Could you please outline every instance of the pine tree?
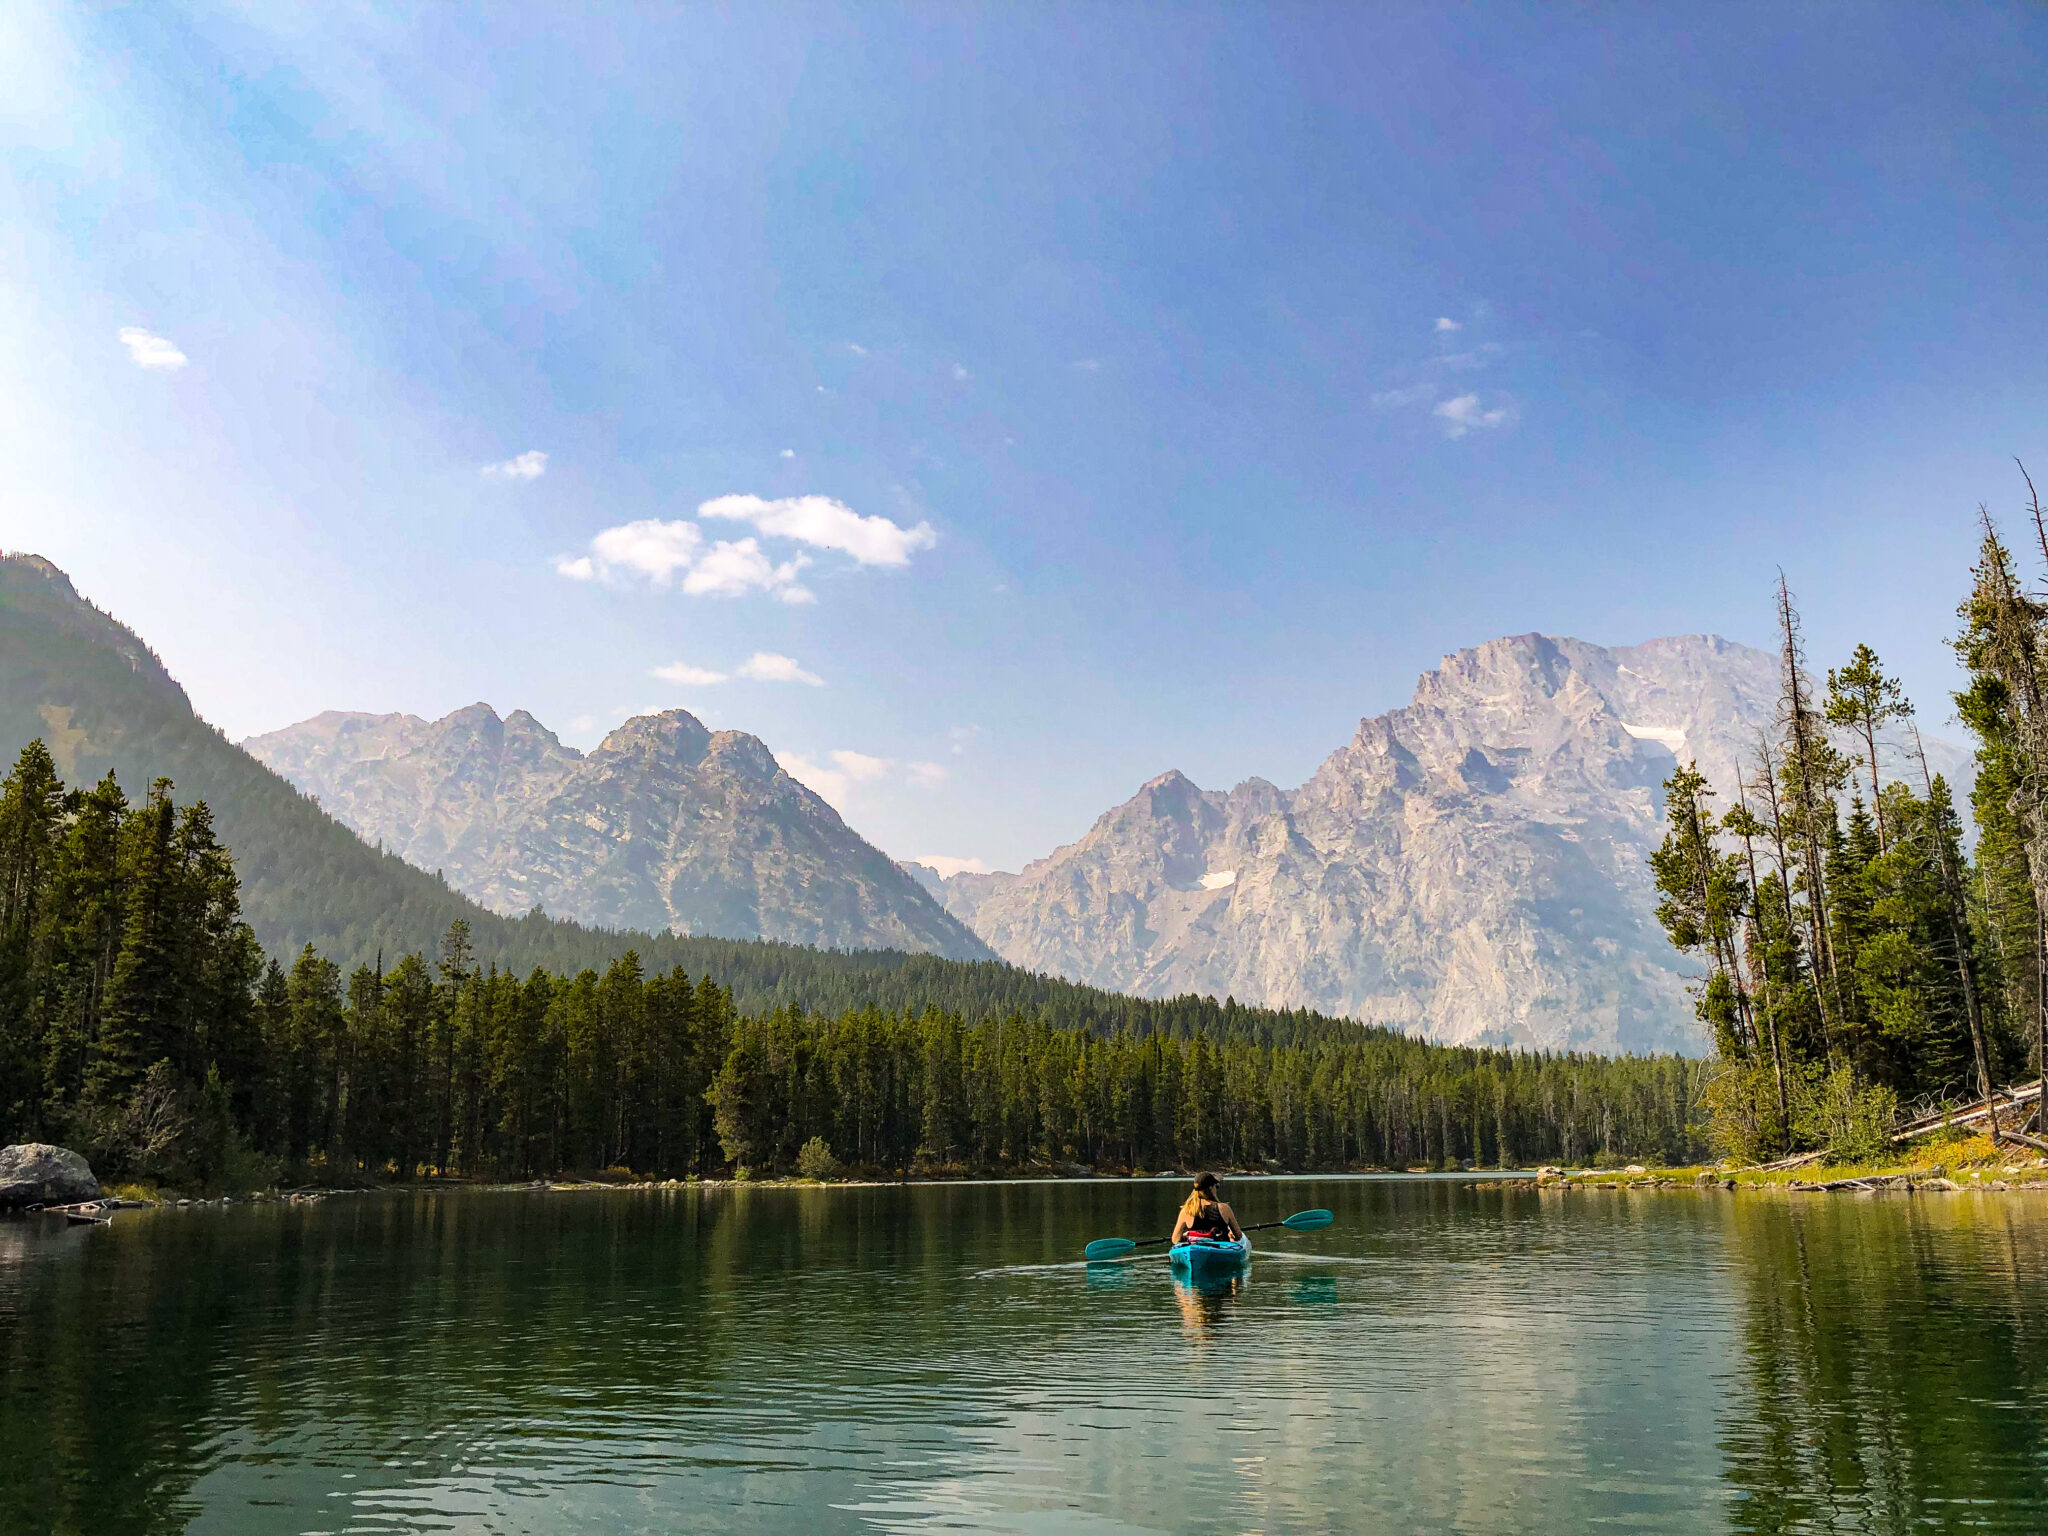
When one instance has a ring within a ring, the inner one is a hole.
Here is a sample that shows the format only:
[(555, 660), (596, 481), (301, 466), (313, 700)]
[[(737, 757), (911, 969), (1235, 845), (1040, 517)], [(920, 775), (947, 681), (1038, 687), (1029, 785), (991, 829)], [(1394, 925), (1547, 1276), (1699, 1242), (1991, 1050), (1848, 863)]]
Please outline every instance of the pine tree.
[(1891, 721), (1905, 719), (1913, 713), (1900, 682), (1886, 675), (1874, 650), (1860, 643), (1845, 668), (1829, 671), (1824, 716), (1828, 723), (1853, 730), (1860, 736), (1863, 747), (1862, 758), (1871, 775), (1873, 807), (1880, 853), (1890, 844), (1883, 811), (1883, 793), (1877, 753), (1877, 735)]

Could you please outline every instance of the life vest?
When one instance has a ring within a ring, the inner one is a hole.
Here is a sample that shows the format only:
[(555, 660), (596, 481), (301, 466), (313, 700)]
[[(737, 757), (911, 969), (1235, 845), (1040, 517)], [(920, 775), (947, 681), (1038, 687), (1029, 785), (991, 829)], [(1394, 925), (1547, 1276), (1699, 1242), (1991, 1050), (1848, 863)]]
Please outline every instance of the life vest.
[(1207, 1238), (1220, 1241), (1230, 1240), (1232, 1236), (1230, 1226), (1224, 1217), (1219, 1202), (1205, 1201), (1198, 1208), (1196, 1214), (1192, 1217), (1186, 1230), (1186, 1236)]

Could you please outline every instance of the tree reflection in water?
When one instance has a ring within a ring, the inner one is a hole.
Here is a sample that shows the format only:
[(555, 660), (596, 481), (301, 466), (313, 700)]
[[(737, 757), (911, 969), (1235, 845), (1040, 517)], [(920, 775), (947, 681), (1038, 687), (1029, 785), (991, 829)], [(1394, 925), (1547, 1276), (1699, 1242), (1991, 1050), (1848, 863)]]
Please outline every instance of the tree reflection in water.
[(2043, 1483), (2048, 1454), (2048, 1378), (2042, 1309), (2048, 1298), (2048, 1213), (2035, 1196), (1902, 1195), (1746, 1197), (1727, 1202), (1729, 1250), (1741, 1293), (1742, 1368), (1721, 1438), (1731, 1484), (1741, 1492), (1731, 1518), (1735, 1530), (1758, 1533), (1948, 1529), (2038, 1531), (2048, 1524)]

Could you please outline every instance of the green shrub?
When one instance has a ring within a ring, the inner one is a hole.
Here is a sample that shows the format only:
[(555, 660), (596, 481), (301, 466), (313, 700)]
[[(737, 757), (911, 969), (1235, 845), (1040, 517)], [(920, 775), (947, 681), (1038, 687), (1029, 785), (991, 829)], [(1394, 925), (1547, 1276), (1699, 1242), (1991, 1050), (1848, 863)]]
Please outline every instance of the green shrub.
[(825, 1139), (820, 1136), (812, 1136), (800, 1149), (796, 1162), (797, 1170), (803, 1177), (820, 1180), (832, 1177), (839, 1170), (839, 1163)]
[(1822, 1074), (1817, 1073), (1800, 1084), (1793, 1115), (1796, 1133), (1808, 1144), (1829, 1149), (1829, 1161), (1848, 1164), (1882, 1162), (1891, 1151), (1890, 1138), (1898, 1118), (1898, 1099), (1890, 1088), (1862, 1080), (1849, 1065), (1840, 1065)]
[(1740, 1163), (1765, 1162), (1781, 1154), (1787, 1137), (1779, 1111), (1774, 1070), (1768, 1063), (1722, 1059), (1701, 1095), (1708, 1118), (1707, 1133), (1713, 1152)]

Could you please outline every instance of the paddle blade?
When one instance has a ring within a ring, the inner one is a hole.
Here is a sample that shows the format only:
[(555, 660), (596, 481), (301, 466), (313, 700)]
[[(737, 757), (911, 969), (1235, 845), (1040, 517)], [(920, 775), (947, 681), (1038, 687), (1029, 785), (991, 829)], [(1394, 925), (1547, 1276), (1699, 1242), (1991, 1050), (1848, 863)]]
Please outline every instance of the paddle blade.
[(1328, 1227), (1335, 1219), (1332, 1211), (1325, 1209), (1313, 1209), (1297, 1213), (1285, 1219), (1281, 1224), (1290, 1229), (1298, 1231), (1314, 1230)]
[(1137, 1245), (1133, 1240), (1118, 1238), (1106, 1238), (1089, 1242), (1084, 1251), (1084, 1258), (1090, 1262), (1120, 1257), (1133, 1251)]

